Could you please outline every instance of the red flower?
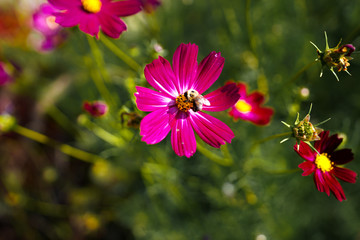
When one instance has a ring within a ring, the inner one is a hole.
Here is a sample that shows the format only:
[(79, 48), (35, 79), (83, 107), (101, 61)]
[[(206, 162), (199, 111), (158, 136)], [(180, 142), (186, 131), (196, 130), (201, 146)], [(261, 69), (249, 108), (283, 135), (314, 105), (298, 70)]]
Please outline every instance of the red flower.
[(306, 176), (314, 173), (314, 181), (317, 188), (320, 192), (326, 192), (329, 197), (331, 191), (339, 201), (346, 200), (346, 197), (340, 184), (336, 178), (337, 178), (350, 183), (355, 183), (357, 175), (354, 171), (338, 166), (345, 164), (353, 160), (354, 157), (351, 149), (334, 150), (339, 146), (343, 139), (336, 134), (329, 137), (329, 131), (324, 131), (319, 134), (320, 138), (320, 141), (315, 141), (314, 146), (318, 153), (305, 143), (301, 141), (299, 151), (297, 145), (294, 145), (294, 149), (300, 156), (306, 160), (306, 161), (298, 165), (304, 171), (302, 175)]
[(126, 0), (122, 1), (102, 0), (48, 0), (53, 7), (60, 11), (54, 14), (57, 23), (64, 27), (71, 27), (79, 25), (80, 30), (93, 36), (99, 37), (99, 32), (100, 26), (105, 35), (114, 38), (118, 38), (122, 32), (127, 29), (126, 24), (118, 17), (133, 15), (141, 10), (140, 4), (138, 0)]
[(87, 111), (88, 113), (94, 117), (100, 117), (106, 114), (108, 110), (108, 106), (104, 102), (100, 101), (96, 101), (92, 102), (85, 101), (83, 104), (83, 109)]
[(239, 82), (237, 86), (239, 90), (240, 98), (237, 102), (232, 108), (228, 115), (232, 116), (236, 120), (241, 119), (252, 122), (257, 125), (265, 125), (269, 123), (270, 119), (274, 112), (272, 108), (267, 107), (263, 107), (259, 106), (264, 102), (265, 99), (263, 94), (259, 92), (253, 92), (247, 96), (246, 89), (246, 84)]

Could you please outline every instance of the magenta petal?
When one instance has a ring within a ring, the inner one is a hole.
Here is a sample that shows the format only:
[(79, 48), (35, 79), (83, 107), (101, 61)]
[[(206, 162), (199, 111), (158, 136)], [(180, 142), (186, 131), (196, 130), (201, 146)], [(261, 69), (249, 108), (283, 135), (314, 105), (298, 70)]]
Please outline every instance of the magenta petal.
[(316, 169), (316, 167), (314, 163), (309, 161), (306, 161), (302, 163), (297, 166), (302, 169), (304, 172), (303, 171), (302, 176), (307, 176), (314, 172)]
[(201, 139), (208, 144), (213, 147), (218, 148), (227, 142), (230, 143), (235, 134), (232, 131), (226, 124), (215, 118), (209, 115), (202, 112), (197, 112), (190, 115), (190, 121), (192, 126)]
[(127, 28), (126, 24), (119, 18), (113, 15), (108, 15), (104, 13), (102, 13), (99, 15), (99, 19), (101, 27), (103, 33), (112, 38), (119, 38), (122, 32), (126, 30)]
[(76, 9), (74, 9), (63, 12), (53, 13), (56, 18), (55, 22), (62, 26), (63, 27), (73, 27), (79, 24), (85, 18), (87, 14), (84, 12)]
[(196, 141), (195, 137), (194, 132), (189, 121), (186, 113), (182, 112), (179, 111), (176, 117), (176, 121), (175, 125), (172, 129), (171, 136), (171, 140), (172, 146), (175, 152), (178, 156), (184, 156), (184, 155), (189, 158), (190, 157), (195, 153), (196, 149)]
[(204, 96), (210, 102), (210, 106), (203, 106), (203, 110), (208, 111), (223, 111), (229, 108), (235, 104), (238, 100), (240, 96), (238, 92), (238, 88), (237, 88), (235, 83), (231, 83), (233, 84), (227, 84), (224, 86)]
[(128, 16), (135, 14), (140, 11), (141, 11), (141, 5), (140, 1), (136, 0), (128, 0), (124, 1), (117, 1), (111, 2), (107, 4), (103, 4), (102, 11), (112, 15), (119, 16), (123, 17)]
[(305, 143), (301, 141), (300, 143), (299, 150), (296, 149), (298, 149), (297, 144), (294, 145), (294, 149), (299, 155), (300, 156), (306, 160), (313, 162), (315, 161), (316, 157), (316, 152), (315, 152)]
[(174, 123), (174, 117), (178, 109), (171, 108), (173, 109), (163, 108), (150, 113), (143, 118), (140, 124), (140, 135), (143, 136), (141, 140), (149, 144), (155, 144), (163, 140), (167, 135), (171, 129), (171, 127)]
[(155, 59), (152, 63), (146, 65), (145, 69), (144, 70), (144, 74), (146, 79), (152, 87), (153, 87), (160, 92), (167, 94), (169, 97), (173, 97), (175, 98), (180, 94), (177, 89), (175, 85), (175, 76), (170, 64), (167, 60), (160, 56), (159, 59)]
[(338, 167), (334, 167), (333, 172), (334, 175), (338, 178), (342, 180), (351, 183), (356, 183), (357, 173), (349, 169)]
[(79, 29), (84, 32), (92, 36), (94, 36), (98, 37), (99, 30), (100, 26), (100, 23), (98, 18), (96, 14), (87, 14), (86, 17), (82, 18), (80, 23), (79, 25)]
[(170, 105), (175, 105), (175, 103), (171, 104), (171, 102), (174, 102), (174, 100), (169, 98), (168, 96), (162, 93), (143, 87), (137, 86), (136, 88), (137, 92), (134, 94), (136, 98), (136, 103), (139, 110), (147, 112), (151, 112), (156, 110), (160, 108), (164, 109), (166, 107)]
[[(175, 83), (177, 87), (180, 94), (184, 93), (184, 92), (193, 87), (190, 87), (192, 82), (193, 82), (195, 77), (198, 65), (197, 62), (198, 46), (194, 44), (184, 44), (182, 43), (176, 50), (173, 56), (173, 68), (176, 78), (176, 82)], [(193, 88), (196, 89), (200, 94), (200, 92), (197, 88)]]
[(203, 59), (199, 65), (197, 72), (197, 76), (195, 77), (194, 81), (191, 85), (190, 84), (191, 88), (195, 89), (201, 94), (204, 92), (217, 80), (221, 73), (224, 65), (225, 60), (222, 56), (221, 58), (221, 53), (211, 52), (207, 57)]
[(330, 195), (330, 191), (329, 187), (326, 182), (324, 178), (324, 176), (321, 170), (317, 168), (314, 174), (314, 181), (318, 190), (318, 191), (323, 192), (327, 192), (325, 193), (329, 196)]
[(48, 2), (56, 8), (60, 9), (61, 10), (69, 9), (71, 8), (78, 7), (82, 6), (81, 1), (82, 0), (48, 0)]
[(346, 200), (346, 198), (343, 189), (340, 184), (336, 179), (336, 178), (332, 176), (329, 172), (327, 172), (323, 175), (327, 185), (333, 193), (338, 200), (341, 201)]

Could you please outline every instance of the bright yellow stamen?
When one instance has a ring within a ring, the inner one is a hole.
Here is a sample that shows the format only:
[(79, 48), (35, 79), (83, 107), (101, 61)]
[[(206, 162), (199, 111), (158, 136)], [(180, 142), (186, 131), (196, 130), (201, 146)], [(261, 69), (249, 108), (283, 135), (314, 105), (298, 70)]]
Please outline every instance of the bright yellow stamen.
[(320, 154), (322, 155), (317, 155), (317, 156), (315, 160), (315, 164), (318, 166), (316, 167), (322, 170), (322, 172), (327, 172), (332, 170), (333, 169), (333, 165), (334, 163), (330, 160), (328, 155), (325, 153)]
[(251, 111), (252, 109), (251, 105), (246, 102), (243, 100), (239, 100), (236, 104), (235, 106), (237, 110), (241, 112), (242, 113), (247, 113)]
[(102, 6), (101, 0), (81, 0), (83, 7), (86, 11), (93, 13), (96, 13), (100, 11), (101, 10), (101, 6)]

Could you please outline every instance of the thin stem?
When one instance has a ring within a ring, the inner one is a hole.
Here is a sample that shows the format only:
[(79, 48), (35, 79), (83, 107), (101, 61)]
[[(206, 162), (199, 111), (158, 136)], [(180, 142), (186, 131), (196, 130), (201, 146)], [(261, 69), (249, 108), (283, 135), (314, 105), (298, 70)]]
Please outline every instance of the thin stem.
[(292, 132), (286, 132), (284, 133), (276, 134), (265, 138), (254, 143), (252, 147), (252, 148), (255, 147), (255, 146), (267, 141), (277, 138), (288, 136), (292, 134)]
[(112, 42), (104, 36), (100, 38), (101, 42), (120, 59), (130, 67), (136, 71), (138, 72), (141, 71), (142, 67), (134, 60), (130, 57), (117, 46)]
[(78, 159), (86, 162), (93, 163), (98, 160), (106, 160), (98, 156), (84, 151), (73, 147), (69, 145), (61, 143), (42, 134), (27, 128), (17, 125), (11, 130), (23, 136), (40, 143), (59, 149), (62, 152), (68, 155)]
[[(110, 105), (114, 107), (116, 106), (116, 105), (115, 101), (111, 98), (112, 95), (106, 86), (104, 80), (103, 82), (103, 78), (106, 82), (110, 82), (110, 78), (104, 66), (105, 65), (103, 59), (101, 52), (98, 47), (93, 37), (87, 36), (88, 41), (94, 58), (94, 60), (99, 70), (93, 69), (90, 72), (91, 75), (93, 80), (103, 99)], [(101, 75), (99, 73), (100, 71)]]
[(221, 165), (226, 166), (231, 166), (233, 163), (233, 159), (227, 155), (230, 155), (228, 151), (226, 147), (225, 147), (226, 149), (221, 149), (224, 150), (224, 157), (219, 156), (215, 154), (211, 151), (205, 148), (202, 144), (198, 142), (197, 145), (197, 149), (205, 156), (211, 160)]
[(251, 0), (246, 0), (245, 14), (245, 18), (247, 29), (249, 40), (249, 44), (251, 49), (255, 54), (256, 56), (256, 45), (254, 37), (253, 30), (250, 13), (251, 4)]

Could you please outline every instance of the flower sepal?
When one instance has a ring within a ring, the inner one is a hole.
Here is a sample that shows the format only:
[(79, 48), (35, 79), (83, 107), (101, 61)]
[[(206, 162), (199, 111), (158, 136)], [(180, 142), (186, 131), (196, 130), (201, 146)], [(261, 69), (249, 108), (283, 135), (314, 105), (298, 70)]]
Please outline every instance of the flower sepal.
[(310, 41), (310, 42), (317, 50), (318, 58), (314, 60), (316, 61), (320, 61), (322, 65), (321, 74), (320, 72), (320, 76), (321, 78), (323, 74), (323, 70), (324, 66), (327, 66), (334, 75), (336, 78), (338, 82), (340, 80), (334, 70), (334, 67), (338, 72), (343, 71), (347, 72), (351, 77), (351, 75), (349, 71), (348, 73), (347, 67), (351, 65), (348, 61), (352, 60), (353, 58), (349, 56), (355, 51), (355, 47), (351, 44), (345, 44), (340, 46), (342, 40), (340, 40), (338, 44), (334, 47), (330, 48), (328, 44), (328, 40), (326, 32), (324, 32), (325, 36), (325, 41), (326, 45), (324, 51), (321, 51), (314, 43)]
[[(316, 127), (330, 120), (330, 118), (327, 119), (315, 125), (313, 125), (310, 121), (310, 113), (312, 108), (312, 104), (311, 103), (310, 108), (308, 114), (301, 120), (299, 120), (299, 113), (297, 113), (297, 116), (294, 125), (290, 125), (282, 121), (283, 124), (288, 127), (292, 130), (292, 137), (296, 139), (296, 143), (299, 151), (300, 143), (300, 141), (302, 141), (308, 145), (314, 150), (316, 151), (310, 142), (320, 140), (320, 136), (319, 135), (323, 130), (323, 129)], [(290, 139), (290, 137), (282, 140), (280, 143), (282, 143)]]

